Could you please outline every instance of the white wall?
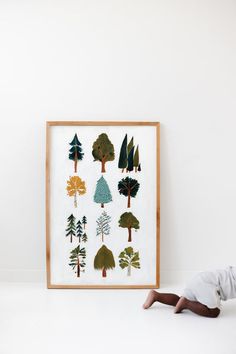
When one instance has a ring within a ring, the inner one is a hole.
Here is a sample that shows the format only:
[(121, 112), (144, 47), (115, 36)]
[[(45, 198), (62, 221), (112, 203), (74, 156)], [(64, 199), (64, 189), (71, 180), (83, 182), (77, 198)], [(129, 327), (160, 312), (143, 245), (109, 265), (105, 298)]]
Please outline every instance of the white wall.
[(157, 120), (161, 122), (161, 260), (162, 282), (178, 279), (185, 279), (192, 272), (211, 267), (235, 264), (236, 232), (236, 141), (235, 137), (236, 125), (236, 2), (228, 0), (83, 0), (0, 0), (0, 159), (1, 163), (0, 188), (0, 280), (38, 280), (44, 278), (45, 258), (44, 176), (45, 172), (45, 120)]

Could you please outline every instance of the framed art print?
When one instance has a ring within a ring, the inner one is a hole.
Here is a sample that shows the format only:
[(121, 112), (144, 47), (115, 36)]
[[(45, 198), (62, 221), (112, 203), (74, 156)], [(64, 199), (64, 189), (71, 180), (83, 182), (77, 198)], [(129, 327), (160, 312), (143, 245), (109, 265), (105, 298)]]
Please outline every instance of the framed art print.
[(46, 245), (47, 267), (47, 282), (48, 288), (154, 288), (159, 287), (160, 231), (160, 126), (158, 122), (113, 122), (53, 121), (47, 123), (46, 172)]

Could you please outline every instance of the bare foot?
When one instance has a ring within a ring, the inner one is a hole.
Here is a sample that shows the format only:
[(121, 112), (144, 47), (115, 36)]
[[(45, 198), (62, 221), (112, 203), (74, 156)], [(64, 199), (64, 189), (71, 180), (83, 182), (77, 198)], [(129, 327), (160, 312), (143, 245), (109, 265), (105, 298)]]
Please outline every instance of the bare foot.
[(152, 306), (152, 305), (156, 300), (157, 302), (157, 298), (158, 294), (155, 290), (151, 290), (149, 293), (145, 302), (143, 305), (143, 308), (146, 309), (147, 309)]
[(178, 313), (182, 312), (182, 310), (186, 308), (186, 304), (188, 300), (184, 297), (180, 297), (180, 298), (177, 304), (176, 305), (174, 312), (174, 313)]

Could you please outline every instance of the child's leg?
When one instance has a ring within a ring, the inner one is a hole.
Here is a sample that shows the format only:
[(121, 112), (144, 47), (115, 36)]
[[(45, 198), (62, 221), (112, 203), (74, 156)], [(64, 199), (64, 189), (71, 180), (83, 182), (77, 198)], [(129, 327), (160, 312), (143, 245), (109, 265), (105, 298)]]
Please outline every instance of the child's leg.
[(198, 315), (208, 317), (214, 318), (218, 316), (220, 313), (220, 312), (219, 308), (215, 308), (211, 309), (207, 307), (207, 306), (200, 303), (201, 302), (193, 301), (189, 300), (184, 297), (181, 297), (177, 304), (175, 309), (175, 313), (180, 313), (182, 310), (187, 309)]
[(147, 309), (152, 306), (153, 303), (157, 301), (158, 302), (169, 305), (174, 306), (177, 304), (180, 298), (179, 296), (175, 294), (165, 293), (160, 293), (154, 290), (151, 290), (149, 293), (147, 298), (143, 306), (144, 309)]

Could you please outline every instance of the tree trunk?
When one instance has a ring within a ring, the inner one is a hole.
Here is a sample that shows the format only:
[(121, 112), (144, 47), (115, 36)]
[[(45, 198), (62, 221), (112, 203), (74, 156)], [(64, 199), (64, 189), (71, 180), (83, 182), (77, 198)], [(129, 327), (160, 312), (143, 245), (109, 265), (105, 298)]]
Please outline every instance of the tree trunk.
[(102, 277), (106, 277), (107, 276), (106, 271), (106, 269), (104, 267), (102, 270)]
[(130, 208), (130, 189), (128, 192), (128, 199), (127, 208)]
[(132, 241), (131, 232), (131, 227), (128, 227), (128, 242), (131, 242)]
[(102, 231), (102, 242), (104, 242), (104, 236)]
[(135, 166), (135, 172), (137, 172), (137, 166)]
[(124, 172), (124, 168), (122, 168), (122, 174)]
[(75, 192), (74, 197), (74, 207), (77, 208), (77, 196)]
[(104, 208), (104, 203), (101, 203), (101, 207)]
[(70, 237), (70, 241), (72, 244), (72, 233)]
[(80, 277), (80, 264), (78, 259), (77, 268), (77, 277)]
[(131, 265), (128, 266), (127, 275), (130, 276), (131, 276)]
[(106, 172), (105, 169), (105, 162), (106, 162), (104, 158), (103, 158), (101, 162), (102, 164), (101, 172), (103, 173)]
[(78, 158), (77, 151), (75, 151), (74, 164), (74, 172), (77, 173), (77, 166)]

